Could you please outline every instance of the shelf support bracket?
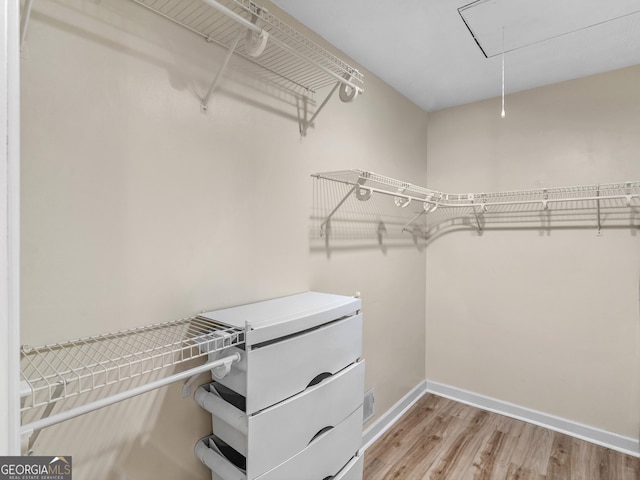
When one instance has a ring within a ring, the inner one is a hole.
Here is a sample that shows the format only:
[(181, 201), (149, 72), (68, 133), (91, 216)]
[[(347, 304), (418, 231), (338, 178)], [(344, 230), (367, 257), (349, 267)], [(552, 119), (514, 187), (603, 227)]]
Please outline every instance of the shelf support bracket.
[(477, 211), (476, 206), (474, 203), (474, 196), (470, 194), (470, 199), (472, 206), (473, 212), (476, 222), (478, 229), (478, 234), (481, 235), (483, 234), (483, 228), (482, 224), (480, 220), (480, 216), (486, 211), (486, 206), (483, 204), (481, 208), (480, 212)]
[(320, 112), (325, 106), (338, 88), (340, 89), (339, 93), (340, 99), (344, 102), (351, 102), (357, 97), (360, 91), (359, 89), (349, 83), (344, 83), (351, 81), (352, 77), (348, 72), (343, 76), (344, 80), (339, 80), (332, 89), (314, 113), (309, 121), (301, 125), (301, 132), (300, 130), (301, 138), (305, 136), (308, 129), (313, 123)]
[(478, 233), (480, 236), (483, 232), (482, 226), (479, 217), (479, 215), (474, 207), (473, 211), (477, 225), (478, 229)]
[(183, 386), (182, 390), (181, 395), (184, 399), (190, 396), (192, 391), (192, 386), (195, 381), (199, 376), (201, 374), (195, 374), (189, 378), (185, 383)]
[(21, 14), (20, 29), (20, 49), (25, 41), (32, 8), (33, 0), (26, 0)]
[(201, 113), (206, 113), (208, 109), (208, 104), (212, 94), (219, 84), (231, 58), (237, 47), (240, 40), (246, 33), (247, 29), (244, 27), (239, 27), (237, 36), (236, 37), (229, 48), (223, 60), (222, 64), (208, 90), (206, 94), (202, 99), (201, 106)]
[[(43, 429), (31, 429), (28, 431), (22, 433), (22, 451), (27, 453), (27, 455), (31, 455), (33, 447), (42, 430)], [(50, 416), (56, 404), (56, 400), (47, 404), (41, 418), (46, 418)], [(60, 398), (65, 386), (64, 381), (62, 381), (57, 384), (52, 397), (55, 398)]]
[[(320, 226), (320, 237), (324, 236), (327, 227), (332, 217), (351, 195), (355, 190), (357, 194), (360, 192), (360, 187), (366, 182), (366, 178), (360, 177), (357, 181), (343, 198), (329, 214)], [(367, 200), (370, 198), (371, 190), (365, 188), (366, 192), (363, 194), (357, 197), (362, 200)]]
[(320, 226), (320, 237), (324, 236), (326, 228), (329, 224), (331, 218), (347, 199), (356, 189), (358, 185), (354, 185), (340, 202), (336, 206), (329, 214), (325, 220), (324, 220)]
[(23, 430), (21, 433), (21, 452), (29, 452), (31, 448), (32, 444), (31, 438), (34, 432), (32, 429), (28, 429), (30, 430)]
[[(229, 374), (233, 362), (237, 362), (241, 360), (240, 354), (236, 352), (236, 353), (218, 360), (212, 363), (211, 373), (215, 378), (220, 379), (224, 378), (225, 376)], [(200, 376), (200, 372), (190, 377), (185, 383), (182, 390), (182, 397), (185, 398), (191, 396), (191, 388), (196, 379)]]
[(424, 215), (427, 215), (435, 211), (439, 207), (439, 203), (432, 198), (431, 201), (425, 201), (423, 204), (423, 210), (402, 227), (401, 232), (409, 231), (407, 227), (412, 224)]
[(597, 236), (602, 236), (601, 227), (601, 217), (600, 198), (599, 200), (600, 194), (600, 186), (598, 183), (596, 190), (596, 195), (597, 199), (596, 199), (597, 221)]
[(327, 96), (320, 105), (315, 111), (309, 121), (302, 122), (300, 130), (300, 136), (305, 137), (308, 129), (313, 123), (320, 112), (323, 109), (335, 92), (342, 84), (341, 82), (337, 82)]
[(424, 210), (419, 213), (407, 223), (402, 227), (401, 232), (409, 231), (407, 227), (412, 224), (417, 220), (427, 213), (427, 212), (428, 211)]

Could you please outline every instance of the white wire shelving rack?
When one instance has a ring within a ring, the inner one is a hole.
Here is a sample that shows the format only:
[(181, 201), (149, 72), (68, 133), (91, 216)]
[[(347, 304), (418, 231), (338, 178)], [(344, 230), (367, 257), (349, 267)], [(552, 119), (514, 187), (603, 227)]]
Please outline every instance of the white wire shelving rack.
[(122, 384), (129, 380), (195, 360), (230, 347), (244, 344), (244, 330), (197, 316), (184, 319), (37, 347), (21, 346), (21, 410), (22, 414), (44, 406), (44, 415), (40, 419), (22, 426), (23, 435), (29, 436), (35, 431), (183, 379), (191, 379), (185, 386), (187, 395), (193, 378), (203, 372), (225, 367), (238, 360), (237, 356), (219, 359), (133, 387), (126, 386), (123, 391), (51, 416), (52, 407), (59, 401), (97, 391), (111, 385)]
[[(310, 96), (326, 86), (334, 85), (308, 121), (303, 121), (300, 127), (301, 136), (305, 135), (307, 130), (336, 91), (343, 102), (351, 102), (364, 91), (364, 76), (359, 70), (310, 39), (282, 20), (251, 0), (131, 0), (136, 3), (204, 38), (207, 42), (216, 44), (228, 50), (219, 69), (204, 96), (200, 98), (202, 111), (207, 112), (210, 98), (220, 83), (232, 57), (235, 54), (260, 67), (266, 80)], [(21, 46), (25, 41), (34, 0), (26, 0), (21, 12), (20, 37)]]
[(371, 172), (360, 170), (344, 170), (340, 171), (318, 173), (311, 175), (317, 179), (341, 183), (349, 187), (346, 194), (325, 217), (320, 226), (320, 236), (324, 234), (331, 219), (351, 197), (366, 202), (374, 194), (391, 196), (396, 206), (408, 210), (411, 219), (402, 226), (402, 231), (411, 231), (411, 226), (421, 219), (433, 225), (441, 224), (444, 220), (469, 219), (481, 234), (488, 219), (493, 222), (526, 221), (529, 217), (539, 221), (545, 213), (556, 215), (570, 211), (575, 221), (591, 218), (600, 235), (604, 218), (612, 218), (624, 211), (637, 210), (640, 205), (640, 181), (586, 185), (484, 193), (446, 193), (426, 188)]
[[(343, 102), (351, 102), (364, 91), (364, 75), (355, 68), (251, 0), (131, 0), (136, 3), (204, 38), (207, 42), (216, 44), (226, 49), (226, 54), (206, 93), (200, 99), (200, 108), (203, 113), (208, 110), (210, 97), (219, 85), (234, 54), (260, 67), (265, 81), (288, 88), (308, 96), (333, 84), (332, 89), (316, 109), (309, 120), (301, 120), (300, 135), (304, 136), (319, 114), (336, 91)], [(25, 43), (34, 0), (25, 0), (20, 19), (20, 44)]]
[(334, 85), (332, 90), (301, 129), (302, 136), (332, 95), (339, 89), (340, 100), (350, 102), (363, 92), (364, 80), (361, 72), (316, 43), (259, 5), (250, 0), (132, 0), (137, 3), (199, 35), (209, 42), (215, 43), (227, 49), (227, 54), (208, 91), (201, 101), (201, 110), (206, 111), (210, 97), (218, 85), (231, 57), (234, 53), (261, 67), (268, 78), (276, 83), (284, 82), (296, 90), (310, 95), (327, 86)]

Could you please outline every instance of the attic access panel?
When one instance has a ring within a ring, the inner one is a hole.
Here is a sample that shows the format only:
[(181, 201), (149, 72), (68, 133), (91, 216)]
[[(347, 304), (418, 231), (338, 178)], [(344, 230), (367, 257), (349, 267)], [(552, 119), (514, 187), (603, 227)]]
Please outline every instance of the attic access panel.
[(640, 8), (637, 0), (564, 0), (477, 0), (458, 9), (459, 14), (484, 55), (488, 58), (525, 47), (617, 20), (640, 12)]

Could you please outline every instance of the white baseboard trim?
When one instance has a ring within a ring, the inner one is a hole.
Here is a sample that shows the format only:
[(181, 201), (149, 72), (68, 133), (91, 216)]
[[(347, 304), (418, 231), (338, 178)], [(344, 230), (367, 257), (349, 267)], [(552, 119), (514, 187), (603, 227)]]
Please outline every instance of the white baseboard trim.
[(421, 382), (417, 385), (370, 425), (363, 433), (363, 452), (372, 444), (399, 420), (399, 418), (427, 392), (427, 380)]
[(427, 380), (426, 391), (443, 397), (486, 410), (533, 424), (577, 438), (636, 457), (640, 457), (640, 440), (624, 436), (537, 411), (455, 387)]

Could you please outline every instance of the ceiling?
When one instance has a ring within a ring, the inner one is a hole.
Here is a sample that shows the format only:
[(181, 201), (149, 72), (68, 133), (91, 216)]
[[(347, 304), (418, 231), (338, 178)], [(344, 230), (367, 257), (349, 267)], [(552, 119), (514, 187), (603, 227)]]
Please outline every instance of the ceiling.
[(503, 50), (506, 94), (633, 65), (640, 64), (640, 0), (439, 0), (272, 0), (277, 5), (351, 57), (358, 63), (396, 89), (426, 111), (433, 111), (501, 95)]

